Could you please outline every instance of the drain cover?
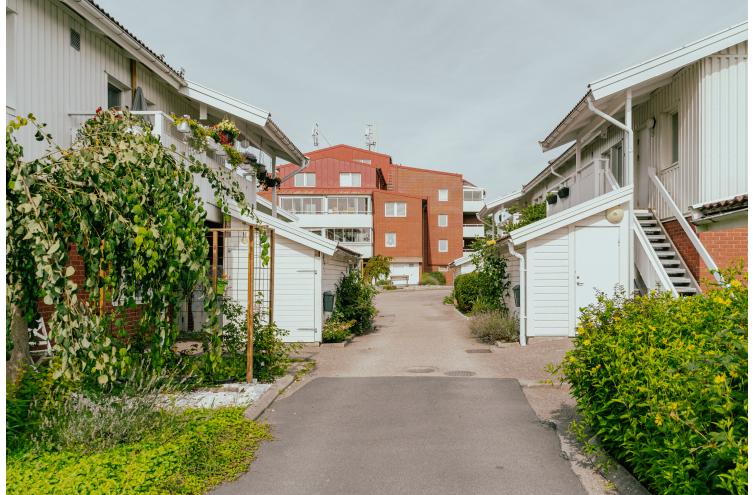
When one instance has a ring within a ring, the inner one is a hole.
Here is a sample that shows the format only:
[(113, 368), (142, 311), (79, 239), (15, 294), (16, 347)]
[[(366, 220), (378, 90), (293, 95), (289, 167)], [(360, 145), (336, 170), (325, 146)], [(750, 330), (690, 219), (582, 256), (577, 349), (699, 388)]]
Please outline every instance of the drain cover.
[(444, 375), (454, 377), (466, 377), (475, 376), (476, 374), (475, 372), (466, 370), (451, 370), (453, 371), (448, 371), (444, 373)]
[(492, 352), (490, 349), (486, 348), (482, 349), (468, 349), (467, 348), (466, 353), (490, 353)]
[(431, 367), (413, 367), (407, 369), (407, 372), (412, 373), (431, 373), (435, 371), (435, 368)]

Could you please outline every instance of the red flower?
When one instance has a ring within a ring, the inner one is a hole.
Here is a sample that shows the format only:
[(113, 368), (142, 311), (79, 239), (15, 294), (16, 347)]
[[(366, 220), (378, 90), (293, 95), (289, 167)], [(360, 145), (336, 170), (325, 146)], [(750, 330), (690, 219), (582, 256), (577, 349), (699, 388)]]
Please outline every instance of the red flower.
[(95, 110), (96, 114), (100, 114), (102, 111), (102, 107), (100, 106), (101, 107), (97, 107), (96, 112)]

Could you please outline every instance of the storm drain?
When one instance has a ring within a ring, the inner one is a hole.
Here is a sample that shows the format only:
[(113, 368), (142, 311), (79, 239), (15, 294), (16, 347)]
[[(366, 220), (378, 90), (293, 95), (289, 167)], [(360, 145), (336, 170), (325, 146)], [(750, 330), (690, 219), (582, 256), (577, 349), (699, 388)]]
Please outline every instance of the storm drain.
[(469, 353), (490, 353), (492, 352), (490, 349), (486, 348), (482, 349), (468, 349), (464, 352)]
[(431, 367), (411, 367), (413, 368), (408, 368), (406, 371), (410, 373), (431, 373), (435, 371), (435, 368)]
[(453, 371), (448, 371), (444, 373), (444, 375), (452, 377), (469, 377), (474, 376), (477, 374), (475, 372), (466, 370), (451, 370)]

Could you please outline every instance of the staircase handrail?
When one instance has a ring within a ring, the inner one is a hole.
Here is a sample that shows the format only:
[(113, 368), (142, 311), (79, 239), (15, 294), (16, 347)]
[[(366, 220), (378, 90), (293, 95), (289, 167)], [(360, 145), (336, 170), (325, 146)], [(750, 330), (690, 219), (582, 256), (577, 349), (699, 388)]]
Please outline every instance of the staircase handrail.
[(659, 257), (653, 248), (646, 234), (640, 225), (638, 219), (634, 215), (633, 229), (645, 254), (648, 258), (652, 267), (658, 276), (663, 286), (663, 289), (668, 290), (672, 293), (674, 297), (678, 297), (678, 293), (669, 276), (665, 270)]
[(649, 168), (649, 173), (650, 179), (659, 192), (661, 197), (669, 208), (689, 239), (709, 270), (720, 284), (724, 283), (724, 279), (720, 275), (716, 264), (687, 221), (667, 190), (662, 182), (657, 176), (655, 168)]

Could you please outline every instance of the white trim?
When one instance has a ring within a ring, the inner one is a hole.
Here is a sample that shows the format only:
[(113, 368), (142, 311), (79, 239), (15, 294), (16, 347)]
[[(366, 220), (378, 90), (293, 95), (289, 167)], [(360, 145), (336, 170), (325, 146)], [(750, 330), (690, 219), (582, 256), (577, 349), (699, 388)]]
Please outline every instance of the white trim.
[(451, 262), (448, 266), (451, 267), (458, 267), (468, 263), (471, 262), (471, 255), (465, 255), (459, 258), (458, 258)]
[[(438, 189), (438, 202), (447, 202), (448, 200), (449, 190), (447, 189)], [(442, 193), (444, 190), (444, 200)]]
[(513, 231), (508, 234), (516, 247), (530, 240), (588, 217), (602, 211), (624, 203), (631, 200), (633, 189), (630, 185), (620, 189), (604, 194), (575, 206)]
[[(298, 217), (294, 214), (283, 208), (278, 206), (276, 210), (278, 215), (288, 219), (293, 222), (297, 221)], [(261, 204), (272, 211), (272, 202), (266, 199), (261, 196), (257, 195), (256, 202), (257, 200), (257, 204)]]

